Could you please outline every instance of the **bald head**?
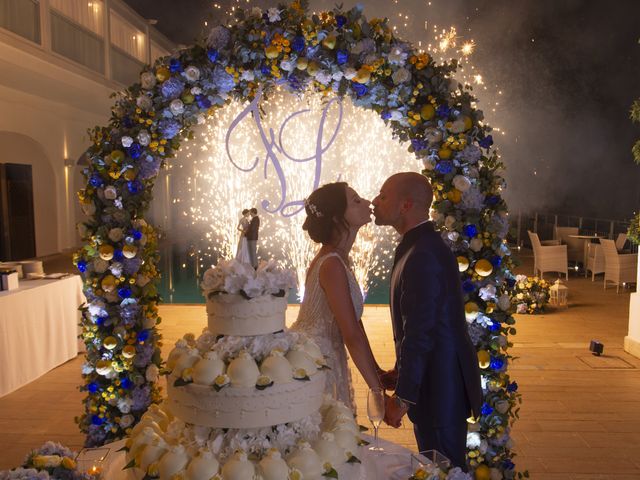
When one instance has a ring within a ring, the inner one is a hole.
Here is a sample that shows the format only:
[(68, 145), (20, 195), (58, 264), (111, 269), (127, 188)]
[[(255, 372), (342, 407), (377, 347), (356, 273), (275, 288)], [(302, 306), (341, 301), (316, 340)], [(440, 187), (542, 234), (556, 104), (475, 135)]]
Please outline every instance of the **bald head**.
[(404, 201), (408, 200), (413, 204), (411, 209), (421, 212), (428, 212), (433, 199), (433, 192), (430, 183), (424, 175), (414, 172), (402, 172), (393, 175), (386, 181), (391, 183), (392, 187), (397, 193), (399, 199)]

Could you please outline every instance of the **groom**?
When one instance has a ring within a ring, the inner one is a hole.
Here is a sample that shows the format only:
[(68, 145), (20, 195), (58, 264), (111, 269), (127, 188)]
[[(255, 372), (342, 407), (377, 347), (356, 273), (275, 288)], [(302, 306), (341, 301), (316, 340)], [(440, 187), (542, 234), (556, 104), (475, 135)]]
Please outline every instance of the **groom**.
[(256, 208), (251, 208), (250, 210), (251, 220), (245, 235), (247, 240), (248, 249), (250, 262), (254, 269), (257, 269), (258, 265), (257, 250), (257, 243), (259, 235), (260, 221), (257, 213), (258, 213)]
[(377, 197), (373, 200), (375, 224), (392, 226), (403, 237), (396, 250), (391, 279), (390, 303), (396, 354), (396, 367), (381, 377), (387, 388), (396, 388), (393, 397), (387, 397), (385, 421), (391, 426), (398, 428), (406, 412), (413, 423), (419, 451), (434, 449), (448, 457), (453, 465), (466, 469), (466, 451), (467, 417), (479, 415), (483, 397), (476, 351), (468, 335), (457, 263), (454, 255), (429, 220), (429, 210), (433, 197), (431, 186), (425, 176), (412, 172), (395, 174), (385, 181)]

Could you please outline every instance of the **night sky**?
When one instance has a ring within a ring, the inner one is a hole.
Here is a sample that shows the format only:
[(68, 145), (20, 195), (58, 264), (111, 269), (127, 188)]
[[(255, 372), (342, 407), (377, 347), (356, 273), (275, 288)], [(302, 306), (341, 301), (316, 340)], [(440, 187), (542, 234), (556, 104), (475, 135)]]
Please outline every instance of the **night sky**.
[[(368, 18), (387, 16), (398, 29), (398, 36), (415, 43), (432, 41), (434, 35), (425, 31), (425, 23), (445, 28), (454, 25), (463, 39), (473, 39), (478, 46), (470, 59), (483, 78), (486, 89), (476, 87), (475, 93), (489, 123), (504, 130), (506, 135), (494, 135), (506, 167), (508, 186), (506, 196), (512, 211), (534, 211), (613, 219), (627, 219), (640, 208), (640, 167), (633, 162), (631, 147), (640, 134), (640, 127), (629, 122), (629, 108), (634, 99), (640, 98), (640, 0), (434, 0), (430, 2), (414, 0), (365, 0), (361, 2)], [(188, 45), (201, 33), (206, 20), (210, 25), (223, 22), (220, 10), (212, 8), (213, 2), (201, 0), (127, 0), (128, 4), (145, 17), (159, 20), (156, 27), (175, 42)], [(332, 9), (335, 1), (311, 0), (312, 9)], [(249, 5), (273, 6), (275, 2), (252, 0)], [(408, 20), (398, 17), (399, 12), (410, 16)], [(348, 8), (357, 2), (345, 1), (344, 6)], [(228, 6), (229, 0), (214, 3)], [(491, 112), (497, 100), (496, 113)]]

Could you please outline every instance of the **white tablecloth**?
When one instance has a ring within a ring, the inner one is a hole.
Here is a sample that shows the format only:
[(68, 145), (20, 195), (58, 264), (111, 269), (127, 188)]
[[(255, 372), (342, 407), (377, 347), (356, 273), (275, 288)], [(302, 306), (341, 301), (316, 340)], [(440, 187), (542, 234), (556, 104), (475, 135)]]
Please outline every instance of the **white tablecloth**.
[(78, 324), (81, 316), (78, 308), (85, 300), (82, 290), (82, 283), (78, 274), (58, 280), (20, 280), (20, 289), (0, 292), (0, 397), (9, 393), (36, 379), (57, 366), (75, 357), (78, 353)]
[[(338, 471), (340, 480), (406, 480), (412, 474), (411, 457), (412, 452), (403, 447), (380, 439), (380, 446), (384, 448), (386, 452), (370, 452), (367, 447), (360, 447), (356, 455), (362, 462), (362, 465), (343, 465)], [(103, 465), (103, 478), (110, 480), (138, 480), (143, 478), (142, 472), (136, 469), (122, 470), (126, 463), (125, 452), (116, 452), (125, 445), (125, 439), (103, 446), (110, 449)], [(365, 435), (365, 439), (373, 443), (373, 438)]]

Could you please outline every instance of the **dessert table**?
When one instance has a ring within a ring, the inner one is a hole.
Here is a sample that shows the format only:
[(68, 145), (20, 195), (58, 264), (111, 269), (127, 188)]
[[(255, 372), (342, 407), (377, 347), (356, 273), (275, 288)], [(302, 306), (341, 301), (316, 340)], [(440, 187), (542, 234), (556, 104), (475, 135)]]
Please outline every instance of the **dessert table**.
[(81, 316), (78, 308), (85, 300), (82, 290), (82, 283), (79, 275), (71, 275), (61, 279), (39, 280), (20, 280), (18, 289), (0, 292), (0, 397), (5, 395), (23, 386), (65, 362), (76, 357), (78, 353), (78, 325)]
[[(406, 480), (413, 474), (411, 458), (412, 452), (402, 446), (380, 439), (380, 446), (384, 448), (385, 452), (370, 452), (367, 447), (359, 447), (356, 456), (361, 460), (363, 464), (343, 465), (338, 470), (340, 480)], [(102, 465), (102, 478), (112, 480), (130, 480), (143, 478), (142, 472), (133, 469), (123, 470), (126, 464), (125, 453), (116, 451), (124, 447), (125, 439), (112, 443), (100, 448), (108, 448), (109, 452)], [(367, 435), (362, 436), (373, 445), (373, 438)]]

